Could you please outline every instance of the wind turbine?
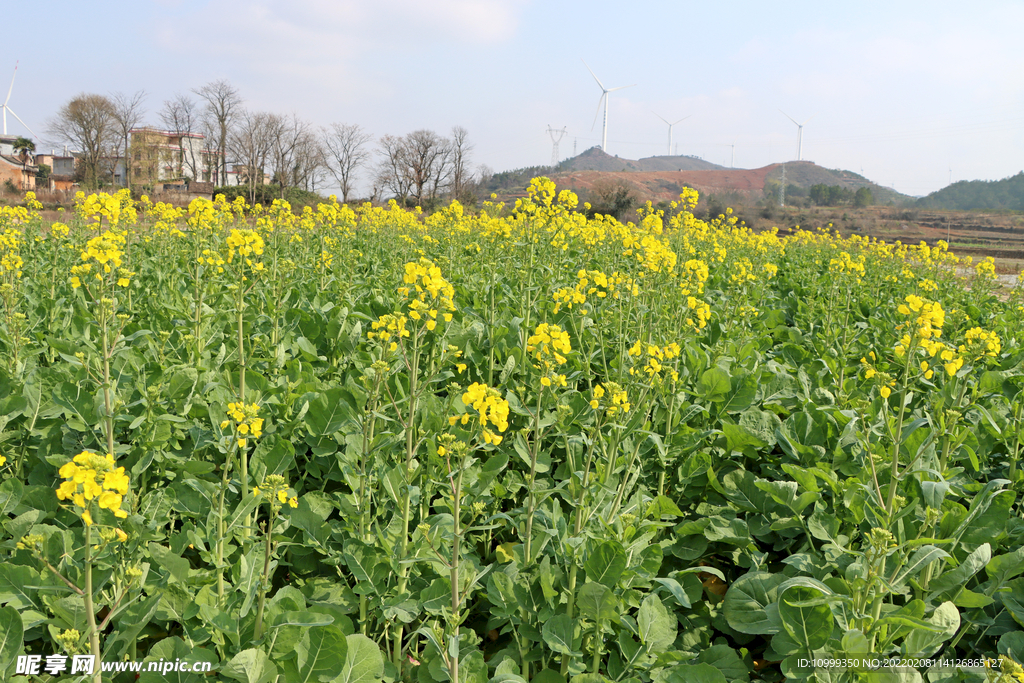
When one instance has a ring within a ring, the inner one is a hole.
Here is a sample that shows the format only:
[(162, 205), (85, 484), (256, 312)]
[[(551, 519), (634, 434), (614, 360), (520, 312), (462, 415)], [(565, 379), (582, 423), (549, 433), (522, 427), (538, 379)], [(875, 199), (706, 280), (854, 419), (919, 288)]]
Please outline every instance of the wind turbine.
[(668, 156), (672, 156), (672, 130), (673, 126), (691, 117), (692, 114), (682, 118), (672, 123), (669, 122), (655, 112), (651, 112), (668, 125)]
[(798, 127), (798, 161), (802, 159), (802, 130), (804, 125), (812, 119), (814, 118), (814, 114), (802, 124), (798, 122), (780, 109), (780, 112), (784, 114), (788, 118)]
[(35, 138), (35, 135), (27, 125), (17, 115), (8, 105), (13, 89), (14, 80), (16, 76), (18, 62), (16, 62), (14, 73), (6, 100), (0, 106), (3, 110), (3, 134), (7, 136), (7, 116), (8, 110)]
[(581, 60), (585, 64), (599, 86), (602, 90), (602, 95), (599, 100), (597, 113), (595, 115), (595, 119), (592, 125), (596, 125), (597, 114), (600, 113), (601, 105), (603, 99), (604, 107), (603, 127), (602, 136), (602, 144), (601, 149), (607, 154), (607, 129), (608, 107), (608, 94), (614, 91), (636, 86), (635, 84), (608, 89), (604, 87), (602, 83), (586, 63), (585, 60)]

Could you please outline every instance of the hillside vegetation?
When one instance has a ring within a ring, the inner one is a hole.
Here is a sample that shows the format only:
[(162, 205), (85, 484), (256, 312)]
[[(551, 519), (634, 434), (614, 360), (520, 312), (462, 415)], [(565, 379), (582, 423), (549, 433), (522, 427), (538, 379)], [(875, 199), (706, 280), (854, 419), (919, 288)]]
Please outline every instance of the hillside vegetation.
[(1024, 170), (1014, 176), (996, 181), (960, 181), (920, 199), (917, 204), (922, 208), (935, 209), (970, 210), (1003, 210), (1020, 211), (1024, 210)]

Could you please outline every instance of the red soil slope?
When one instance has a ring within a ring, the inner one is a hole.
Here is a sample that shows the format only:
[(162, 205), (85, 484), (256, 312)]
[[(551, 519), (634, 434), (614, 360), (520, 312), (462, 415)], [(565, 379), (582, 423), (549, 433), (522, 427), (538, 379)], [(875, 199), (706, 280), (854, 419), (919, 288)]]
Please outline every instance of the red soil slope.
[(752, 200), (760, 199), (766, 177), (777, 165), (771, 165), (762, 168), (749, 170), (743, 169), (692, 171), (630, 172), (579, 171), (555, 174), (551, 177), (561, 189), (570, 189), (574, 191), (591, 191), (595, 184), (623, 181), (632, 187), (642, 200), (661, 201), (671, 201), (677, 199), (684, 185), (697, 189), (703, 195), (725, 192), (737, 192)]

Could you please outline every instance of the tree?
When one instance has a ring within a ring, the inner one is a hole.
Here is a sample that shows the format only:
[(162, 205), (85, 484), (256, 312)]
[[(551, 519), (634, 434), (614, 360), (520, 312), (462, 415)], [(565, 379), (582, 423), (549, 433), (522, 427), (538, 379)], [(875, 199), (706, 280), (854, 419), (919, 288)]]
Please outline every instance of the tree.
[(279, 184), (282, 199), (287, 187), (308, 186), (314, 168), (322, 164), (323, 157), (316, 135), (309, 124), (293, 114), (289, 117), (270, 115), (270, 159), (273, 181)]
[(228, 149), (243, 171), (250, 202), (255, 202), (256, 186), (263, 185), (267, 165), (274, 143), (273, 137), (276, 133), (278, 124), (274, 115), (264, 112), (243, 111), (238, 115), (237, 124), (230, 132), (228, 140)]
[(171, 132), (180, 136), (179, 176), (186, 176), (194, 180), (201, 180), (204, 168), (203, 155), (205, 148), (202, 144), (196, 145), (196, 138), (200, 135), (201, 125), (200, 113), (197, 103), (186, 95), (178, 94), (173, 99), (165, 101), (159, 116), (165, 127)]
[(452, 128), (451, 149), (452, 176), (451, 191), (453, 198), (466, 204), (467, 199), (472, 200), (471, 193), (468, 192), (471, 179), (469, 169), (470, 154), (475, 147), (468, 142), (468, 131), (459, 125)]
[(410, 193), (410, 176), (406, 163), (405, 139), (386, 134), (378, 142), (380, 157), (375, 174), (373, 198), (377, 200), (379, 192), (388, 191), (403, 204)]
[(379, 143), (381, 159), (378, 165), (376, 181), (377, 186), (389, 190), (400, 200), (413, 199), (418, 205), (433, 204), (438, 197), (449, 189), (453, 174), (452, 151), (452, 141), (428, 130), (418, 130), (402, 138), (384, 136)]
[(854, 195), (853, 203), (855, 207), (861, 208), (869, 206), (873, 204), (873, 196), (870, 188), (865, 186), (857, 189)]
[(430, 130), (419, 130), (409, 134), (407, 140), (408, 167), (412, 175), (412, 193), (418, 204), (433, 203), (448, 187), (453, 173), (451, 141)]
[(19, 155), (23, 157), (23, 161), (28, 155), (34, 153), (36, 146), (32, 140), (24, 137), (17, 137), (12, 146), (15, 152), (19, 153)]
[(131, 131), (141, 124), (145, 113), (143, 105), (146, 94), (143, 89), (130, 96), (119, 92), (112, 94), (110, 98), (114, 108), (114, 115), (118, 137), (118, 148), (115, 148), (115, 152), (119, 152), (124, 158), (126, 186), (132, 188), (134, 163), (131, 147)]
[(295, 159), (292, 176), (294, 186), (310, 191), (315, 191), (318, 185), (323, 185), (329, 173), (327, 161), (327, 154), (322, 139), (316, 131), (309, 129), (301, 137), (296, 148)]
[(830, 195), (829, 186), (822, 184), (815, 184), (810, 187), (809, 197), (814, 204), (820, 206), (824, 206), (830, 204)]
[(341, 190), (343, 202), (347, 202), (353, 189), (356, 170), (368, 160), (370, 153), (366, 146), (372, 137), (357, 124), (344, 124), (334, 123), (328, 128), (322, 130), (321, 136), (328, 171), (334, 178)]
[(227, 175), (227, 154), (229, 137), (232, 124), (237, 118), (243, 102), (237, 90), (225, 80), (219, 80), (207, 84), (192, 91), (205, 101), (205, 114), (208, 120), (208, 126), (215, 133), (211, 138), (214, 143), (212, 147), (217, 152), (217, 184), (225, 184)]
[(115, 147), (117, 133), (114, 106), (110, 99), (102, 95), (82, 93), (63, 105), (48, 123), (48, 136), (61, 143), (65, 143), (77, 150), (82, 181), (87, 187), (94, 188), (100, 186), (108, 177), (110, 169), (106, 165)]
[(48, 184), (49, 179), (52, 171), (51, 167), (47, 164), (38, 164), (36, 176), (37, 188), (42, 184)]
[[(621, 178), (615, 179), (600, 179), (592, 184), (591, 193), (592, 213), (610, 215), (614, 216), (620, 220), (624, 219), (626, 215), (638, 202), (634, 187)], [(709, 205), (713, 201), (714, 197), (709, 197)]]

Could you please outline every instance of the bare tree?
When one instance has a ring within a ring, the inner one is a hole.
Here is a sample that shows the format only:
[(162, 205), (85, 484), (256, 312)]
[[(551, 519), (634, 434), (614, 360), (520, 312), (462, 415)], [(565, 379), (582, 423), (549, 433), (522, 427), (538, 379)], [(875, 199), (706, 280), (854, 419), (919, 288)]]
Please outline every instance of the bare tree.
[(451, 152), (451, 141), (430, 130), (418, 130), (406, 136), (406, 163), (411, 176), (411, 193), (419, 205), (426, 201), (432, 201), (439, 197), (447, 187), (452, 175)]
[(413, 199), (420, 205), (432, 203), (449, 189), (453, 172), (453, 142), (430, 130), (418, 130), (402, 138), (384, 136), (379, 143), (380, 160), (377, 167), (376, 186), (392, 191), (400, 200)]
[(356, 170), (369, 159), (370, 153), (366, 146), (373, 138), (357, 124), (343, 124), (335, 123), (322, 131), (322, 140), (328, 169), (342, 191), (342, 202), (347, 202), (353, 189)]
[(327, 154), (320, 136), (311, 128), (301, 138), (296, 150), (294, 171), (293, 184), (306, 190), (315, 191), (318, 185), (322, 185), (329, 173), (327, 162)]
[(247, 186), (250, 203), (255, 201), (256, 187), (263, 185), (268, 160), (271, 154), (278, 125), (276, 116), (265, 112), (243, 111), (238, 114), (237, 125), (232, 128), (229, 134), (227, 149), (242, 168)]
[[(304, 151), (308, 151), (313, 147), (312, 142), (315, 135), (310, 125), (294, 114), (289, 117), (273, 115), (273, 127), (270, 158), (273, 179), (279, 186), (281, 196), (283, 199), (285, 187), (301, 185), (300, 170), (304, 163), (299, 158)], [(320, 153), (313, 151), (314, 158)]]
[(411, 180), (411, 174), (408, 167), (407, 158), (406, 142), (404, 138), (389, 135), (385, 135), (378, 141), (378, 150), (380, 154), (380, 159), (376, 167), (374, 197), (380, 192), (388, 191), (403, 204), (410, 194)]
[(129, 95), (119, 92), (112, 94), (110, 98), (114, 108), (114, 115), (118, 136), (118, 142), (114, 154), (120, 154), (124, 159), (126, 187), (131, 188), (133, 179), (133, 163), (131, 145), (131, 131), (140, 125), (146, 112), (143, 105), (146, 95), (145, 90), (140, 90), (133, 94)]
[(117, 126), (115, 116), (115, 108), (110, 99), (103, 95), (82, 93), (63, 105), (48, 123), (48, 135), (60, 143), (66, 143), (73, 148), (79, 150), (79, 160), (84, 183), (89, 187), (98, 187), (109, 171), (105, 166), (111, 155), (116, 144), (117, 136)]
[(200, 110), (196, 102), (184, 94), (178, 94), (171, 100), (166, 100), (159, 116), (166, 128), (181, 137), (180, 171), (179, 175), (187, 176), (194, 180), (201, 180), (205, 164), (203, 158), (204, 146), (198, 142), (198, 138), (201, 134)]
[(451, 163), (452, 167), (451, 180), (451, 193), (454, 199), (464, 202), (471, 196), (467, 191), (471, 182), (469, 167), (470, 156), (474, 146), (468, 142), (468, 131), (460, 126), (454, 126), (451, 132)]
[(217, 80), (192, 91), (205, 101), (205, 112), (209, 128), (213, 134), (210, 138), (212, 142), (211, 149), (216, 150), (217, 168), (217, 183), (222, 185), (226, 183), (228, 139), (231, 127), (238, 115), (243, 101), (238, 91), (225, 80)]

